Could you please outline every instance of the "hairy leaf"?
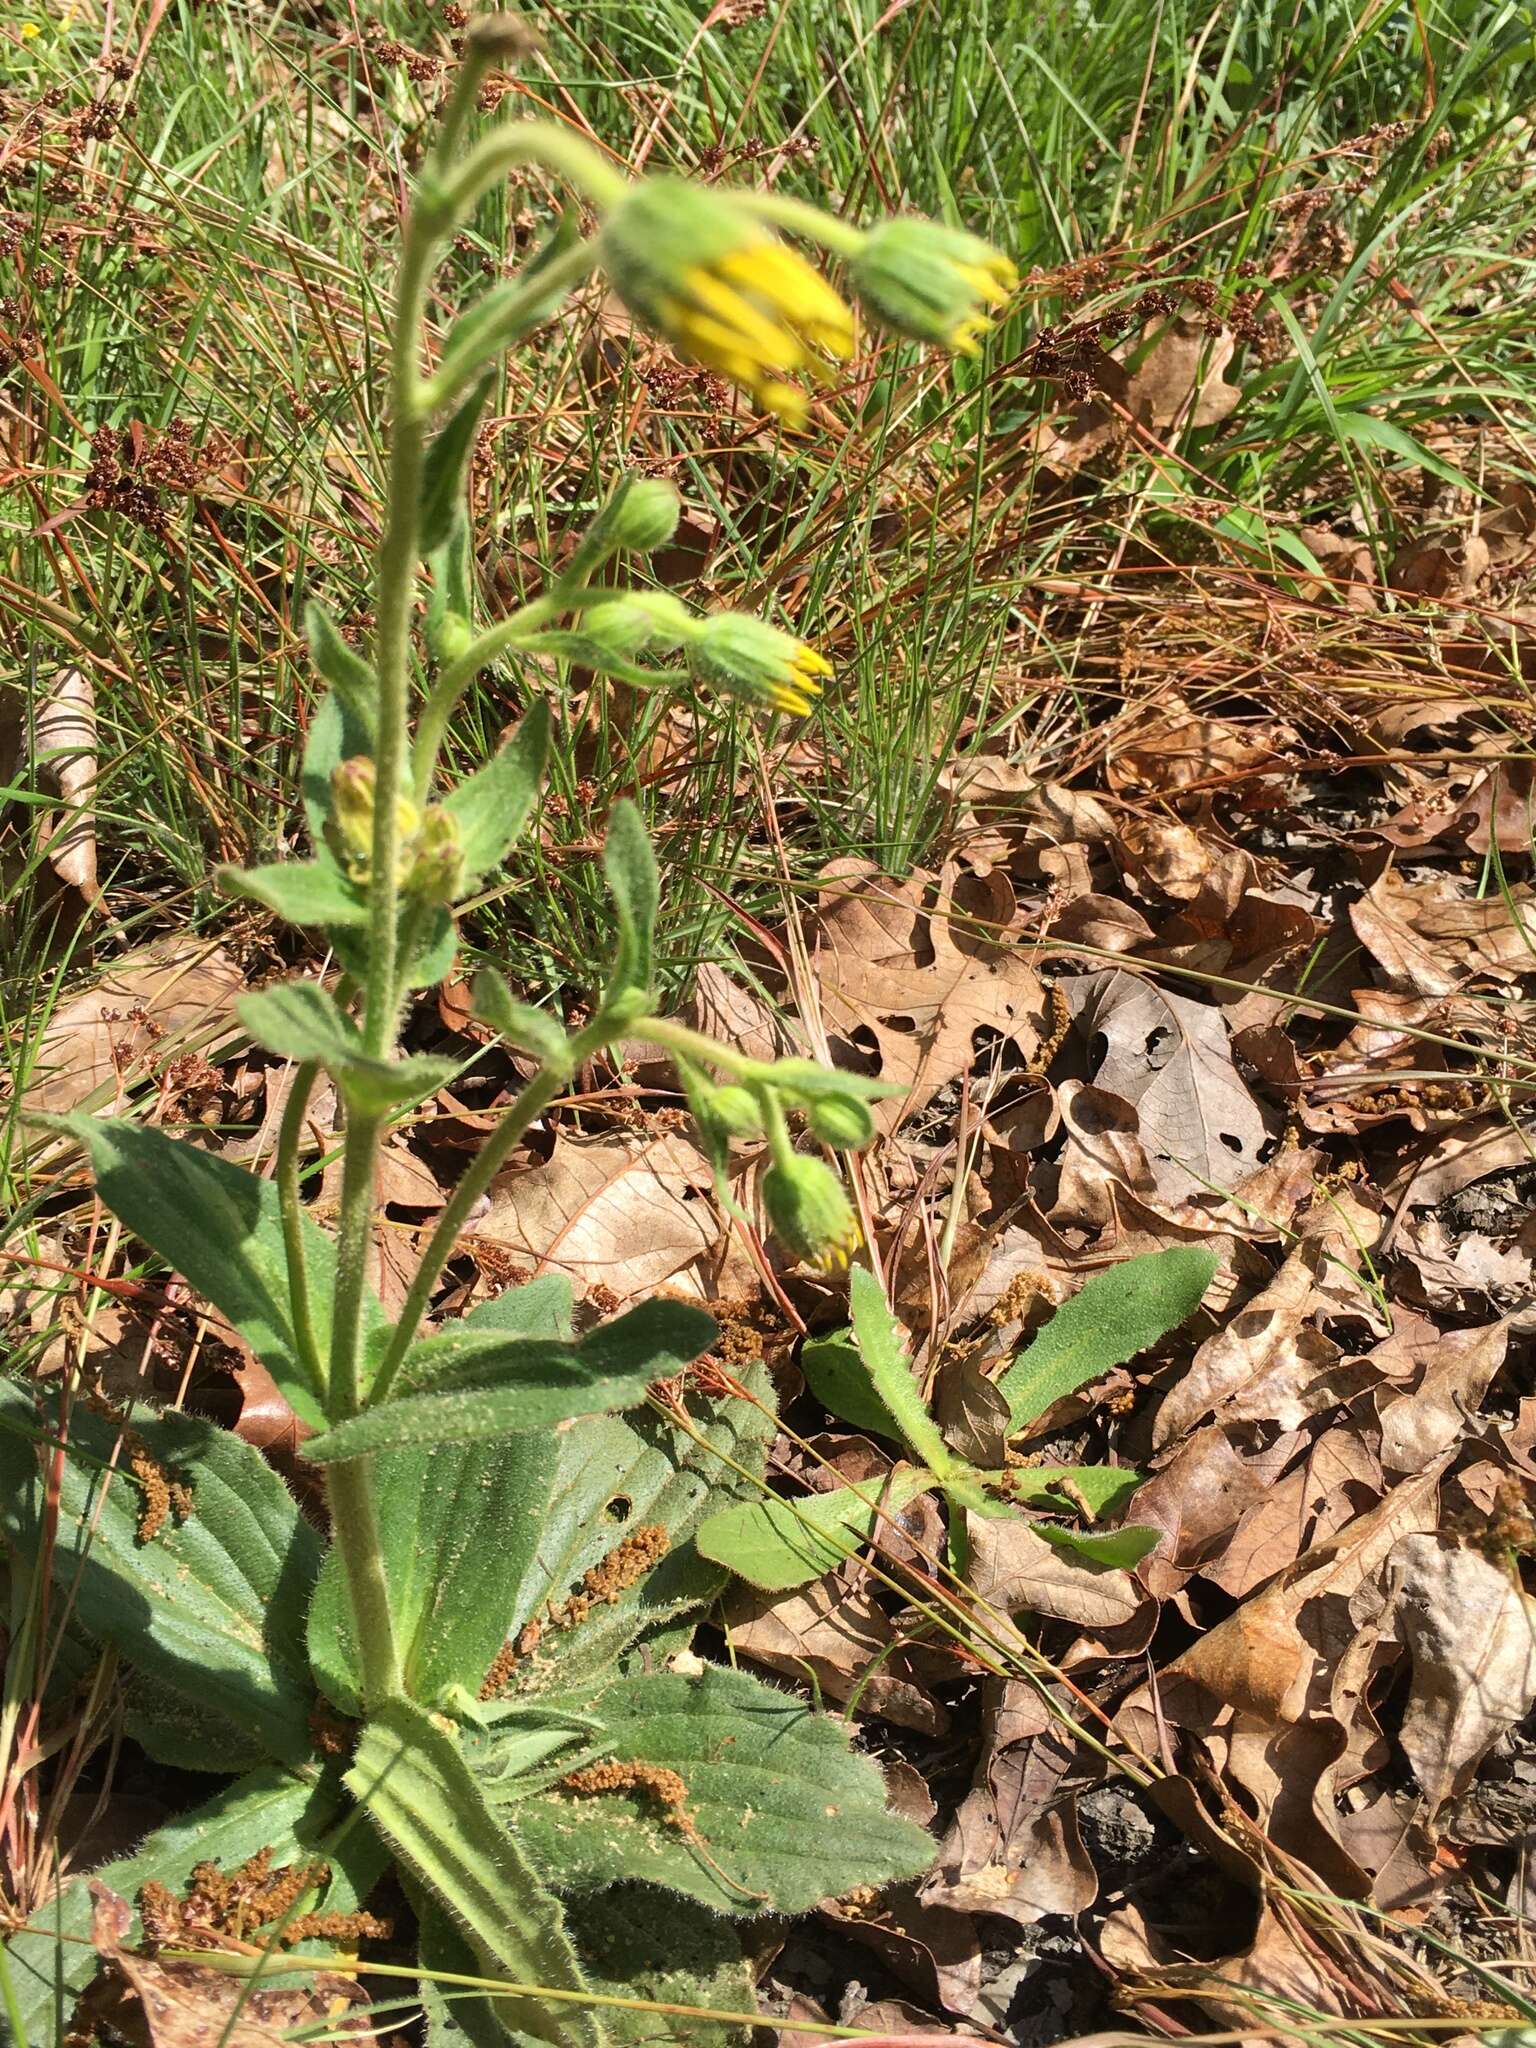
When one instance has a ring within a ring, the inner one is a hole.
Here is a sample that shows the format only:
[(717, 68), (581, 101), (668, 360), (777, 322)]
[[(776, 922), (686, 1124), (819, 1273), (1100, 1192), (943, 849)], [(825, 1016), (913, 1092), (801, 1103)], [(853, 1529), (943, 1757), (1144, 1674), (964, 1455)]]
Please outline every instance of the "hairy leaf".
[(514, 1000), (502, 976), (487, 968), (477, 974), (473, 987), (474, 1015), (513, 1045), (533, 1053), (543, 1062), (558, 1070), (569, 1068), (569, 1038), (555, 1016)]
[(517, 839), (533, 807), (544, 772), (550, 736), (550, 714), (542, 698), (531, 705), (514, 734), (487, 765), (461, 783), (443, 799), (443, 808), (453, 817), (459, 829), (467, 884), (472, 884), (498, 866)]
[(318, 852), (312, 860), (268, 864), (252, 869), (220, 868), (217, 877), (227, 893), (256, 900), (300, 928), (363, 930), (369, 921), (365, 895), (346, 878), (341, 869), (328, 855)]
[(1043, 1523), (1033, 1523), (1034, 1531), (1059, 1551), (1080, 1561), (1105, 1569), (1131, 1569), (1156, 1548), (1164, 1532), (1157, 1528), (1129, 1526), (1113, 1530), (1084, 1532), (1072, 1528)]
[(861, 1430), (901, 1441), (901, 1433), (893, 1415), (872, 1387), (870, 1375), (850, 1332), (845, 1331), (820, 1340), (808, 1340), (802, 1347), (800, 1363), (810, 1391), (831, 1414)]
[[(244, 1337), (300, 1417), (316, 1428), (325, 1424), (319, 1389), (301, 1365), (291, 1318), (287, 1269), (276, 1186), (225, 1160), (126, 1119), (104, 1120), (73, 1114), (49, 1121), (84, 1144), (103, 1200), (118, 1218), (213, 1304)], [(335, 1253), (332, 1241), (306, 1218), (303, 1224), (311, 1321), (323, 1356), (328, 1346), (335, 1281)], [(382, 1308), (371, 1292), (364, 1297), (370, 1347), (376, 1346), (387, 1326)]]
[(326, 607), (313, 599), (304, 606), (304, 620), (306, 636), (314, 665), (348, 710), (366, 728), (371, 726), (376, 714), (378, 680), (372, 665), (349, 644)]
[(855, 1267), (850, 1274), (850, 1305), (854, 1334), (873, 1396), (892, 1416), (901, 1437), (916, 1457), (944, 1480), (957, 1471), (957, 1462), (928, 1411), (914, 1378), (903, 1329), (887, 1304), (879, 1281), (867, 1267)]
[[(384, 1562), (408, 1692), (430, 1706), (448, 1705), (463, 1693), (473, 1700), (508, 1631), (515, 1588), (535, 1559), (554, 1484), (559, 1448), (552, 1432), (514, 1436), (503, 1442), (400, 1449), (380, 1453), (373, 1470)], [(348, 1714), (361, 1710), (348, 1600), (339, 1558), (332, 1552), (326, 1560), (309, 1618), (309, 1659), (329, 1697)], [(513, 1335), (556, 1337), (569, 1324), (569, 1286), (557, 1275), (509, 1291), (471, 1312), (458, 1327)]]
[(512, 1337), (478, 1323), (463, 1322), (412, 1347), (402, 1371), (399, 1393), (306, 1443), (305, 1455), (321, 1463), (365, 1455), (400, 1445), (473, 1442), (533, 1430), (549, 1430), (574, 1418), (637, 1405), (652, 1381), (675, 1375), (710, 1345), (718, 1331), (711, 1317), (688, 1305), (655, 1298), (604, 1324), (573, 1343)]
[[(574, 1899), (567, 1908), (569, 1927), (592, 1988), (610, 1995), (736, 2013), (752, 2013), (756, 2008), (752, 1973), (743, 1958), (737, 1933), (716, 1915), (645, 1885), (625, 1885)], [(643, 2011), (609, 2010), (603, 2013), (604, 2026), (616, 2048), (664, 2048), (664, 2042), (697, 2044), (697, 2048), (738, 2048), (751, 2037), (748, 2030)]]
[(481, 416), (495, 380), (489, 374), (479, 380), (428, 445), (423, 459), (419, 500), (419, 545), (422, 556), (431, 555), (450, 538), (454, 513), (464, 493), (465, 479)]
[(1014, 1431), (1021, 1430), (1061, 1399), (1140, 1353), (1194, 1314), (1219, 1264), (1212, 1253), (1195, 1247), (1178, 1247), (1133, 1258), (1095, 1275), (1058, 1310), (997, 1383), (1008, 1400)]
[(696, 1532), (699, 1551), (755, 1586), (770, 1591), (790, 1590), (822, 1575), (853, 1554), (876, 1534), (885, 1518), (895, 1514), (936, 1483), (932, 1474), (921, 1469), (901, 1468), (884, 1484), (877, 1479), (790, 1501), (770, 1496), (756, 1502), (744, 1502), (711, 1516)]
[[(45, 1555), (60, 1599), (70, 1599), (86, 1632), (117, 1649), (124, 1660), (246, 1730), (276, 1760), (300, 1764), (312, 1753), (308, 1719), (314, 1693), (303, 1651), (304, 1618), (320, 1566), (321, 1542), (271, 1467), (244, 1441), (197, 1418), (171, 1413), (135, 1421), (147, 1473), (192, 1484), (192, 1512), (178, 1525), (170, 1515), (150, 1541), (139, 1538), (149, 1494), (124, 1467), (131, 1455), (114, 1424), (77, 1403), (69, 1419), (70, 1454), (62, 1463), (58, 1536), (46, 1547), (40, 1478), (0, 1502), (7, 1530), (29, 1561)], [(12, 1430), (36, 1431), (36, 1410), (19, 1387), (0, 1381), (0, 1423)]]
[(537, 1655), (515, 1674), (516, 1698), (584, 1685), (607, 1673), (636, 1639), (675, 1625), (714, 1596), (725, 1582), (723, 1570), (700, 1554), (691, 1536), (709, 1509), (760, 1495), (757, 1485), (736, 1475), (733, 1465), (760, 1477), (774, 1425), (767, 1377), (758, 1368), (741, 1379), (764, 1406), (735, 1397), (688, 1399), (690, 1431), (646, 1410), (585, 1420), (561, 1436), (559, 1475), (536, 1561), (517, 1589), (508, 1634), (580, 1591), (586, 1573), (606, 1562), (642, 1528), (662, 1528), (667, 1544), (660, 1561), (572, 1626), (546, 1630)]
[(1007, 1474), (1007, 1497), (1018, 1504), (1058, 1511), (1069, 1505), (1084, 1508), (1095, 1517), (1116, 1513), (1125, 1507), (1146, 1476), (1135, 1469), (1092, 1466), (1042, 1466), (1010, 1467)]
[(618, 944), (610, 982), (611, 991), (648, 990), (652, 980), (654, 932), (660, 897), (659, 878), (653, 850), (639, 810), (628, 799), (620, 799), (611, 812), (604, 849), (604, 870), (613, 900), (618, 932)]
[(317, 982), (300, 980), (280, 984), (243, 998), (236, 1006), (241, 1022), (259, 1044), (289, 1059), (320, 1062), (341, 1085), (347, 1099), (367, 1113), (382, 1114), (402, 1103), (422, 1098), (454, 1077), (460, 1069), (458, 1060), (421, 1055), (387, 1061), (367, 1054), (361, 1030)]
[[(846, 1724), (743, 1673), (708, 1667), (697, 1677), (663, 1671), (622, 1679), (602, 1694), (593, 1710), (604, 1727), (603, 1765), (637, 1766), (641, 1775), (628, 1789), (580, 1793), (566, 1781), (516, 1802), (509, 1810), (517, 1835), (548, 1880), (580, 1891), (632, 1878), (665, 1886), (730, 1915), (806, 1911), (824, 1896), (917, 1875), (932, 1861), (933, 1843), (923, 1830), (887, 1811), (884, 1784), (876, 1764), (852, 1750)], [(687, 1792), (682, 1810), (669, 1807), (655, 1780), (644, 1773), (676, 1772)]]
[[(387, 1702), (365, 1728), (345, 1783), (407, 1870), (445, 1907), (477, 1952), (484, 1973), (522, 1985), (577, 1992), (586, 1988), (556, 1900), (541, 1884), (488, 1807), (453, 1738), (421, 1706), (401, 1698)], [(580, 2002), (549, 2002), (526, 1990), (497, 1997), (497, 2010), (507, 2025), (563, 2047), (568, 2043), (597, 2048), (601, 2033)]]

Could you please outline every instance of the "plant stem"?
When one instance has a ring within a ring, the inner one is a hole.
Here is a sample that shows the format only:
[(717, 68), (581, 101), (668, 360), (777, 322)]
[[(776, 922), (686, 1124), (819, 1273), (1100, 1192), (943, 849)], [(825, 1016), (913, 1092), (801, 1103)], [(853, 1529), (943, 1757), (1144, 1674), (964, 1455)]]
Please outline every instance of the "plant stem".
[(299, 1158), (304, 1122), (319, 1071), (318, 1062), (305, 1062), (296, 1069), (281, 1121), (275, 1175), (277, 1184), (290, 1298), (290, 1313), (300, 1360), (323, 1405), (327, 1395), (328, 1369), (319, 1347), (311, 1315)]
[(545, 1063), (514, 1100), (500, 1124), (471, 1163), (441, 1213), (427, 1245), (372, 1387), (373, 1401), (386, 1398), (429, 1305), (435, 1285), (473, 1211), (518, 1140), (561, 1091), (571, 1071), (605, 1044), (614, 1031), (611, 1021), (602, 1013), (568, 1043), (568, 1061), (558, 1066)]
[(331, 1517), (333, 1541), (340, 1554), (346, 1577), (365, 1708), (404, 1691), (403, 1673), (395, 1637), (369, 1458), (331, 1465), (326, 1471), (326, 1494)]
[(727, 1044), (709, 1037), (675, 1021), (647, 1016), (630, 1026), (630, 1035), (658, 1045), (698, 1064), (714, 1067), (743, 1081), (762, 1081), (772, 1076), (772, 1065), (739, 1053)]

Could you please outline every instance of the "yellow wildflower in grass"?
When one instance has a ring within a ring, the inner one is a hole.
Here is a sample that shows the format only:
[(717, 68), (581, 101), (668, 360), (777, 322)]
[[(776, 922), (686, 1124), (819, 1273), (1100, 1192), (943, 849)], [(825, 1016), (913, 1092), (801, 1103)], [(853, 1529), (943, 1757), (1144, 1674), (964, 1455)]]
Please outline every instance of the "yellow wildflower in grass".
[(821, 678), (832, 675), (832, 664), (810, 644), (749, 614), (722, 611), (692, 622), (685, 643), (690, 668), (697, 679), (711, 688), (797, 717), (809, 713), (822, 687)]
[(616, 290), (637, 317), (693, 359), (745, 389), (758, 405), (798, 425), (806, 417), (807, 395), (790, 377), (821, 374), (821, 356), (846, 359), (853, 353), (853, 313), (817, 270), (725, 193), (664, 176), (637, 184), (609, 216), (601, 236), (605, 266)]
[(940, 344), (968, 357), (979, 354), (981, 337), (992, 328), (991, 310), (1003, 305), (1019, 284), (1015, 264), (980, 237), (929, 220), (892, 219), (866, 233), (848, 265), (854, 288), (867, 309), (887, 328), (915, 340)]
[(761, 1194), (764, 1210), (774, 1234), (796, 1258), (825, 1273), (845, 1270), (862, 1243), (858, 1220), (839, 1179), (822, 1161), (803, 1154), (793, 1154), (777, 1160), (762, 1177)]

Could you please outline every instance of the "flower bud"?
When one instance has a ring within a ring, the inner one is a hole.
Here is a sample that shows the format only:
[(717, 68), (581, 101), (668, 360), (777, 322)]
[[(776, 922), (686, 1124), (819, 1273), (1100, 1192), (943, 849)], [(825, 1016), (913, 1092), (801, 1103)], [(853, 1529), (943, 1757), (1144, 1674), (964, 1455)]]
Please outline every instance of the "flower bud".
[(821, 1142), (837, 1152), (858, 1150), (872, 1142), (875, 1134), (874, 1122), (867, 1104), (853, 1095), (819, 1094), (810, 1098), (806, 1105), (808, 1127)]
[(416, 834), (403, 884), (405, 892), (420, 902), (432, 904), (451, 904), (463, 886), (464, 860), (458, 824), (454, 816), (440, 806), (430, 806), (423, 815)]
[(985, 309), (1002, 304), (1017, 286), (1018, 276), (1013, 262), (978, 237), (927, 219), (901, 218), (886, 221), (866, 234), (848, 266), (851, 283), (868, 310), (887, 328), (915, 340), (941, 344), (960, 354), (979, 354), (979, 337), (993, 325)]
[(773, 1231), (794, 1256), (825, 1273), (845, 1269), (862, 1241), (857, 1219), (839, 1178), (822, 1160), (806, 1155), (794, 1154), (770, 1167), (760, 1184), (763, 1206)]
[[(338, 764), (330, 776), (332, 808), (326, 827), (326, 839), (348, 878), (361, 887), (370, 880), (376, 797), (376, 769), (372, 758), (358, 755)], [(410, 862), (413, 841), (420, 821), (417, 807), (403, 794), (396, 799), (400, 852), (398, 872), (402, 878)]]
[(830, 662), (807, 643), (749, 614), (722, 611), (691, 622), (686, 642), (689, 665), (698, 680), (720, 692), (799, 717), (809, 712), (822, 686), (819, 678), (832, 672)]
[(666, 544), (674, 536), (681, 514), (681, 501), (675, 486), (661, 479), (633, 477), (614, 500), (607, 537), (614, 549), (646, 554)]
[(644, 652), (665, 652), (678, 646), (693, 622), (685, 606), (667, 591), (624, 591), (587, 607), (582, 613), (571, 640), (582, 644), (582, 659), (590, 666), (601, 668), (605, 659), (629, 662)]

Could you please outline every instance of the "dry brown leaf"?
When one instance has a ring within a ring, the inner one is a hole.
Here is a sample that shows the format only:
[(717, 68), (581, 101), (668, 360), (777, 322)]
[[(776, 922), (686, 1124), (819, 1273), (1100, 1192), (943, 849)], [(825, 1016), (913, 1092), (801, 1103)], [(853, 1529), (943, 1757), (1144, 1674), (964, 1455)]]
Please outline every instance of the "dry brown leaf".
[(1448, 1129), (1436, 1132), (1429, 1145), (1417, 1144), (1413, 1155), (1392, 1180), (1383, 1182), (1383, 1191), (1391, 1204), (1433, 1208), (1460, 1190), (1503, 1169), (1536, 1161), (1536, 1131), (1497, 1115), (1459, 1120)]
[(1139, 1119), (1139, 1138), (1154, 1172), (1161, 1200), (1174, 1203), (1214, 1191), (1228, 1191), (1259, 1168), (1268, 1135), (1259, 1107), (1235, 1070), (1226, 1022), (1220, 1010), (1168, 992), (1137, 975), (1114, 969), (1082, 977), (1067, 986), (1076, 1028), (1089, 1047), (1094, 1086), (1133, 1104)]
[(1058, 1618), (1098, 1632), (1116, 1628), (1136, 1618), (1148, 1601), (1145, 1593), (1129, 1571), (1095, 1568), (1061, 1551), (1041, 1537), (1023, 1517), (984, 1517), (966, 1514), (971, 1554), (970, 1584), (977, 1600), (1008, 1616), (1030, 1612)]
[(1447, 1460), (1443, 1455), (1428, 1471), (1402, 1483), (1333, 1540), (1301, 1557), (1287, 1572), (1197, 1642), (1168, 1668), (1168, 1676), (1188, 1678), (1218, 1699), (1271, 1723), (1294, 1721), (1304, 1710), (1319, 1662), (1319, 1652), (1297, 1625), (1303, 1609), (1326, 1594), (1346, 1599), (1367, 1579), (1375, 1576), (1402, 1537), (1434, 1528), (1436, 1489)]
[[(1331, 1429), (1308, 1444), (1299, 1460), (1278, 1479), (1270, 1479), (1261, 1498), (1247, 1510), (1225, 1546), (1202, 1566), (1201, 1576), (1239, 1600), (1296, 1562), (1297, 1558), (1345, 1528), (1382, 1497), (1383, 1477), (1378, 1461), (1355, 1428)], [(1294, 1434), (1280, 1443), (1294, 1447), (1298, 1439)], [(1284, 1462), (1295, 1455), (1292, 1447)]]
[(781, 1018), (764, 1000), (713, 963), (706, 962), (699, 966), (685, 1019), (691, 1027), (726, 1043), (735, 1051), (757, 1060), (770, 1061), (795, 1050)]
[(1118, 741), (1105, 766), (1111, 787), (1170, 793), (1218, 778), (1233, 780), (1283, 768), (1285, 750), (1295, 745), (1295, 731), (1274, 721), (1251, 723), (1193, 716), (1185, 704), (1162, 702), (1142, 723)]
[(1441, 875), (1410, 885), (1389, 868), (1349, 909), (1356, 935), (1377, 963), (1392, 988), (1423, 995), (1446, 995), (1474, 976), (1504, 981), (1530, 975), (1536, 966), (1536, 914), (1529, 884), (1513, 885), (1508, 900), (1499, 892), (1477, 900), (1455, 879)]
[(1308, 1244), (1291, 1255), (1267, 1287), (1201, 1345), (1189, 1367), (1163, 1401), (1156, 1420), (1153, 1443), (1162, 1448), (1211, 1412), (1221, 1422), (1273, 1421), (1288, 1429), (1339, 1399), (1335, 1370), (1340, 1357), (1339, 1347), (1315, 1326), (1322, 1305), (1316, 1288), (1322, 1251)]
[(37, 767), (58, 792), (64, 807), (60, 812), (45, 814), (39, 824), (39, 836), (50, 865), (61, 880), (90, 898), (97, 893), (97, 849), (93, 803), (97, 776), (97, 730), (93, 684), (81, 670), (68, 667), (58, 672), (37, 711), (34, 729)]
[(803, 1684), (812, 1679), (825, 1695), (842, 1703), (856, 1698), (859, 1711), (936, 1736), (949, 1726), (948, 1712), (911, 1671), (889, 1616), (864, 1586), (848, 1591), (831, 1580), (822, 1580), (799, 1592), (774, 1597), (736, 1586), (727, 1602), (727, 1640), (737, 1652)]
[(488, 1212), (471, 1225), (475, 1237), (498, 1245), (535, 1271), (546, 1266), (569, 1275), (578, 1293), (597, 1287), (611, 1290), (614, 1307), (665, 1285), (712, 1299), (721, 1291), (714, 1282), (725, 1247), (707, 1162), (696, 1146), (681, 1136), (561, 1137), (548, 1163), (503, 1174), (491, 1187)]
[(1214, 338), (1207, 334), (1203, 320), (1179, 314), (1162, 329), (1131, 375), (1126, 399), (1128, 409), (1157, 429), (1213, 426), (1230, 416), (1241, 400), (1241, 390), (1226, 382), (1224, 373), (1235, 352), (1235, 338), (1225, 330)]
[(120, 959), (97, 982), (59, 1006), (42, 1036), (22, 1099), (30, 1112), (64, 1113), (81, 1107), (106, 1105), (116, 1093), (163, 1071), (173, 1057), (194, 1047), (205, 1049), (232, 1026), (233, 1003), (246, 987), (244, 976), (226, 953), (180, 936), (168, 936)]
[(977, 1037), (1012, 1039), (1028, 1058), (1048, 1028), (1044, 988), (1020, 945), (992, 935), (993, 919), (962, 919), (956, 912), (955, 892), (962, 872), (954, 863), (936, 880), (918, 873), (898, 884), (863, 862), (845, 861), (822, 875), (820, 905), (807, 936), (828, 1036), (845, 1042), (833, 1052), (839, 1065), (873, 1065), (878, 1077), (899, 1087), (902, 1095), (874, 1105), (877, 1122), (888, 1133), (922, 1108), (936, 1091), (971, 1067), (978, 1055)]
[(1156, 1598), (1169, 1598), (1237, 1526), (1246, 1512), (1266, 1496), (1266, 1486), (1250, 1464), (1238, 1455), (1225, 1430), (1212, 1425), (1198, 1431), (1179, 1450), (1170, 1463), (1139, 1488), (1123, 1517), (1128, 1525), (1162, 1529), (1165, 1541), (1138, 1568), (1138, 1575)]
[(1413, 1674), (1399, 1739), (1433, 1812), (1465, 1788), (1478, 1761), (1504, 1732), (1522, 1722), (1536, 1702), (1536, 1602), (1521, 1592), (1505, 1570), (1477, 1551), (1429, 1533), (1409, 1534), (1394, 1550), (1393, 1620), (1412, 1660)]
[(1382, 1463), (1388, 1471), (1405, 1473), (1417, 1470), (1457, 1440), (1502, 1364), (1508, 1348), (1508, 1324), (1502, 1321), (1468, 1329), (1436, 1331), (1423, 1359), (1421, 1372), (1413, 1389), (1379, 1400)]
[(302, 1979), (255, 1987), (239, 1976), (192, 1962), (160, 1962), (137, 1954), (124, 1946), (133, 1921), (129, 1903), (93, 1879), (93, 1942), (109, 1968), (109, 1980), (89, 1996), (88, 2011), (99, 2007), (112, 2032), (140, 2048), (260, 2048), (284, 2048), (297, 2030), (320, 2030), (327, 2037), (359, 2042), (376, 2038), (367, 2016), (367, 1998), (357, 1982), (333, 1972), (307, 1973)]

